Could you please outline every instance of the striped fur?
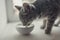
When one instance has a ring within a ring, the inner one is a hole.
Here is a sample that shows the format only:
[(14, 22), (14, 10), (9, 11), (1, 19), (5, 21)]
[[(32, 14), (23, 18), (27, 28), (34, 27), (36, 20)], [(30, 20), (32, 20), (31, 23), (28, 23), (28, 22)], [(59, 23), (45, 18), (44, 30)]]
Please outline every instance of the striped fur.
[[(21, 7), (21, 9), (20, 9), (19, 17), (22, 23), (23, 23), (23, 25), (30, 25), (32, 23), (32, 21), (36, 19), (36, 17), (42, 18), (41, 17), (44, 18), (47, 17), (47, 23), (46, 23), (46, 20), (44, 21), (44, 26), (42, 28), (48, 27), (46, 28), (45, 32), (46, 34), (50, 34), (52, 29), (52, 27), (59, 13), (58, 13), (60, 9), (60, 0), (36, 0), (34, 3), (31, 3), (31, 5), (29, 3), (26, 3), (23, 5), (23, 7)], [(33, 5), (33, 6), (30, 6)], [(45, 25), (45, 24), (47, 24)], [(34, 7), (33, 7), (34, 6)], [(47, 25), (47, 26), (46, 26)]]

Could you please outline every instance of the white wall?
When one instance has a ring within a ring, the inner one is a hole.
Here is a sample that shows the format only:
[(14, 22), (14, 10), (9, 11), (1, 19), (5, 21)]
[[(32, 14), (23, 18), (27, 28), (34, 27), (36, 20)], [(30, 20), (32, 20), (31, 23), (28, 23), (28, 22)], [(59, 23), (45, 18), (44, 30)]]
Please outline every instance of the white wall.
[(6, 24), (7, 23), (6, 12), (5, 4), (5, 0), (0, 0), (0, 31), (4, 29), (3, 28)]
[(37, 0), (21, 0), (23, 1), (27, 1), (31, 3), (32, 3)]
[(19, 20), (18, 16), (14, 13), (12, 0), (4, 0), (6, 1), (6, 5), (7, 13), (7, 18), (8, 22), (14, 22), (19, 21)]

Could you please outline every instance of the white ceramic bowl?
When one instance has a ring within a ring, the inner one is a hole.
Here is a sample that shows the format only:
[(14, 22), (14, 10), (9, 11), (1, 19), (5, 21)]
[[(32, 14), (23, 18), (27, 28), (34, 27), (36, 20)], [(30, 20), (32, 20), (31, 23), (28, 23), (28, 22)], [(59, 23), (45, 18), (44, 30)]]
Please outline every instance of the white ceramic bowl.
[(24, 34), (31, 34), (29, 33), (33, 30), (34, 26), (32, 23), (31, 25), (27, 27), (20, 24), (18, 24), (16, 28), (19, 33)]

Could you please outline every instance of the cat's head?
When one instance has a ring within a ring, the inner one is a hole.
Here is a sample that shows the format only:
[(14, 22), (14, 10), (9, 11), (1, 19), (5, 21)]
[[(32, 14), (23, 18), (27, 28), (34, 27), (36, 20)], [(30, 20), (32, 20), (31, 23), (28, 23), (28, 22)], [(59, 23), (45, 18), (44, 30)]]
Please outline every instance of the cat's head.
[(33, 14), (35, 11), (35, 7), (32, 5), (28, 3), (23, 3), (23, 6), (22, 7), (18, 6), (14, 6), (19, 10), (19, 18), (23, 24), (24, 25), (30, 25), (32, 23), (34, 14)]

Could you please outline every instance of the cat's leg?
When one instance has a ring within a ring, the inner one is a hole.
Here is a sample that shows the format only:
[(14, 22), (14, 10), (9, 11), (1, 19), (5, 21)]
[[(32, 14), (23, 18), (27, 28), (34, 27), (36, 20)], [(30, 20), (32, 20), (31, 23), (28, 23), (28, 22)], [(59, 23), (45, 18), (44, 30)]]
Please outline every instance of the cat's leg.
[(48, 17), (47, 27), (45, 31), (46, 34), (50, 34), (54, 23), (57, 17), (57, 11), (59, 10), (53, 10), (52, 12)]
[(53, 23), (54, 25), (54, 20), (50, 20), (52, 19), (48, 20), (47, 25), (47, 27), (45, 31), (46, 34), (50, 34), (50, 33), (52, 29)]
[(47, 19), (44, 19), (43, 22), (43, 26), (42, 24), (41, 29), (44, 29), (46, 27), (46, 23)]
[(56, 24), (53, 25), (57, 27), (60, 23), (60, 17), (58, 21)]

